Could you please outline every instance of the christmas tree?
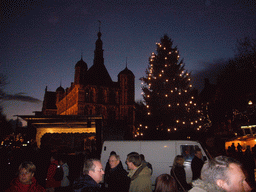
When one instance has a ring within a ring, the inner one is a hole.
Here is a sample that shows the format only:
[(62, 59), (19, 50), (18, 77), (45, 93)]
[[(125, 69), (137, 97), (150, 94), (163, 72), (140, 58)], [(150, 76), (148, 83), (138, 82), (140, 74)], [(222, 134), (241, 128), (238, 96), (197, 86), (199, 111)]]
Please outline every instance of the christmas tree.
[(184, 69), (185, 65), (182, 59), (181, 61), (177, 47), (173, 47), (173, 41), (165, 34), (160, 43), (156, 43), (157, 48), (156, 53), (152, 53), (149, 59), (149, 65), (146, 71), (146, 76), (139, 79), (143, 82), (142, 91), (143, 97), (149, 119), (147, 127), (149, 132), (154, 135), (157, 132), (162, 132), (163, 134), (180, 131), (188, 130), (200, 130), (202, 121), (201, 115), (201, 111), (199, 110), (195, 100), (196, 99), (197, 91), (192, 88), (190, 73)]

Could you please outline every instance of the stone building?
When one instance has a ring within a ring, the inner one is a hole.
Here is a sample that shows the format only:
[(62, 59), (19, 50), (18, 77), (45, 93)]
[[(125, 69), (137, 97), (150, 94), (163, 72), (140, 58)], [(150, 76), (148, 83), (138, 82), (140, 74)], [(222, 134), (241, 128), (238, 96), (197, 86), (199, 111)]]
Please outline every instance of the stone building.
[[(39, 114), (42, 117), (59, 116), (74, 117), (78, 116), (81, 117), (97, 117), (101, 116), (102, 120), (102, 127), (101, 129), (102, 139), (120, 139), (131, 138), (134, 126), (135, 117), (134, 104), (135, 95), (134, 84), (135, 76), (127, 67), (118, 74), (118, 82), (113, 82), (104, 64), (103, 49), (103, 44), (101, 38), (101, 32), (99, 31), (97, 35), (98, 39), (96, 39), (93, 64), (89, 69), (86, 62), (82, 59), (76, 63), (75, 67), (74, 82), (71, 82), (71, 86), (65, 89), (61, 86), (56, 89), (56, 91), (48, 91), (46, 86), (42, 110)], [(62, 132), (59, 128), (58, 131)]]

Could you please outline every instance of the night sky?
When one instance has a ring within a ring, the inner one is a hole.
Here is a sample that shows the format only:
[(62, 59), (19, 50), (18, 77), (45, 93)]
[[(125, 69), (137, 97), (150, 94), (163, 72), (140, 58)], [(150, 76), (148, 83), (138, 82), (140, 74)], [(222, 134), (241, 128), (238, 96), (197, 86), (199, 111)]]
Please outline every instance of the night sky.
[[(82, 58), (91, 67), (93, 62), (95, 43), (99, 29), (99, 21), (101, 21), (101, 29), (104, 53), (105, 65), (113, 81), (117, 81), (117, 74), (126, 67), (126, 57), (128, 68), (135, 74), (135, 96), (136, 100), (142, 99), (141, 94), (141, 82), (139, 78), (145, 75), (145, 71), (148, 65), (148, 58), (156, 48), (156, 42), (160, 42), (161, 37), (166, 34), (173, 40), (174, 46), (177, 46), (180, 53), (180, 58), (184, 60), (185, 68), (195, 76), (200, 73), (200, 80), (208, 76), (209, 71), (213, 74), (216, 61), (233, 57), (237, 39), (246, 37), (256, 38), (256, 1), (238, 0), (229, 1), (217, 0), (144, 0), (139, 1), (131, 0), (126, 1), (118, 0), (94, 0), (82, 1), (58, 0), (35, 1), (28, 3), (29, 1), (5, 1), (1, 4), (0, 65), (0, 72), (6, 76), (9, 83), (5, 87), (4, 91), (10, 96), (2, 104), (8, 119), (13, 118), (13, 115), (32, 115), (34, 111), (41, 111), (45, 89), (46, 85), (49, 91), (54, 91), (61, 85), (65, 88), (69, 87), (74, 80), (75, 64)], [(201, 89), (203, 81), (194, 82), (195, 87)]]

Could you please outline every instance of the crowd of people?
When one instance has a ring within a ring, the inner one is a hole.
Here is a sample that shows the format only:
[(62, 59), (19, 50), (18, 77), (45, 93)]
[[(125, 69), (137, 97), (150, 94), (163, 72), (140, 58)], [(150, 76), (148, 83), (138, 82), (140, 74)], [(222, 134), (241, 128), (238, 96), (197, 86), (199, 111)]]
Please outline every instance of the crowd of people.
[[(125, 170), (120, 158), (113, 150), (110, 154), (109, 159), (104, 170), (100, 160), (89, 156), (83, 158), (83, 165), (72, 165), (79, 167), (77, 177), (71, 177), (66, 155), (59, 155), (55, 153), (51, 154), (45, 180), (46, 183), (38, 182), (36, 178), (40, 175), (34, 163), (30, 161), (24, 161), (19, 165), (17, 177), (13, 179), (8, 187), (5, 191), (8, 192), (40, 192), (61, 192), (65, 191), (82, 192), (184, 192), (188, 191), (193, 192), (213, 192), (217, 191), (236, 192), (246, 192), (253, 191), (253, 187), (248, 180), (248, 175), (244, 172), (242, 164), (233, 157), (222, 156), (218, 156), (210, 160), (205, 163), (203, 159), (201, 149), (196, 149), (194, 158), (191, 163), (191, 169), (193, 174), (192, 183), (187, 183), (186, 178), (186, 173), (184, 167), (184, 157), (178, 154), (174, 159), (173, 165), (169, 174), (165, 173), (160, 175), (156, 178), (155, 184), (152, 188), (151, 176), (154, 168), (150, 163), (145, 160), (145, 156), (136, 152), (132, 152), (128, 154), (125, 163), (127, 165), (129, 172)], [(57, 174), (61, 175), (59, 180)]]

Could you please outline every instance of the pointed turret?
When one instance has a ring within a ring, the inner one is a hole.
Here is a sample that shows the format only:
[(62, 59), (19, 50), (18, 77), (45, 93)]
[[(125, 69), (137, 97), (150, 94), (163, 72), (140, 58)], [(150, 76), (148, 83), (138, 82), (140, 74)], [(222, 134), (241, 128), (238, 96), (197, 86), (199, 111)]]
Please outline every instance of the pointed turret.
[(135, 90), (134, 83), (135, 77), (131, 70), (130, 71), (127, 67), (127, 60), (126, 63), (126, 68), (119, 73), (118, 76), (118, 80), (121, 90), (121, 101), (120, 99), (121, 104), (127, 104), (132, 105), (134, 102), (135, 93), (134, 90)]
[(88, 70), (86, 83), (94, 85), (100, 85), (107, 86), (112, 84), (113, 82), (104, 64), (103, 51), (102, 46), (101, 33), (99, 30), (98, 35), (98, 39), (97, 39), (95, 44), (96, 46), (94, 53), (94, 62), (92, 67)]
[(76, 63), (75, 68), (75, 78), (74, 83), (77, 84), (83, 84), (85, 83), (86, 73), (88, 68), (86, 63), (83, 60), (81, 56), (81, 60)]

